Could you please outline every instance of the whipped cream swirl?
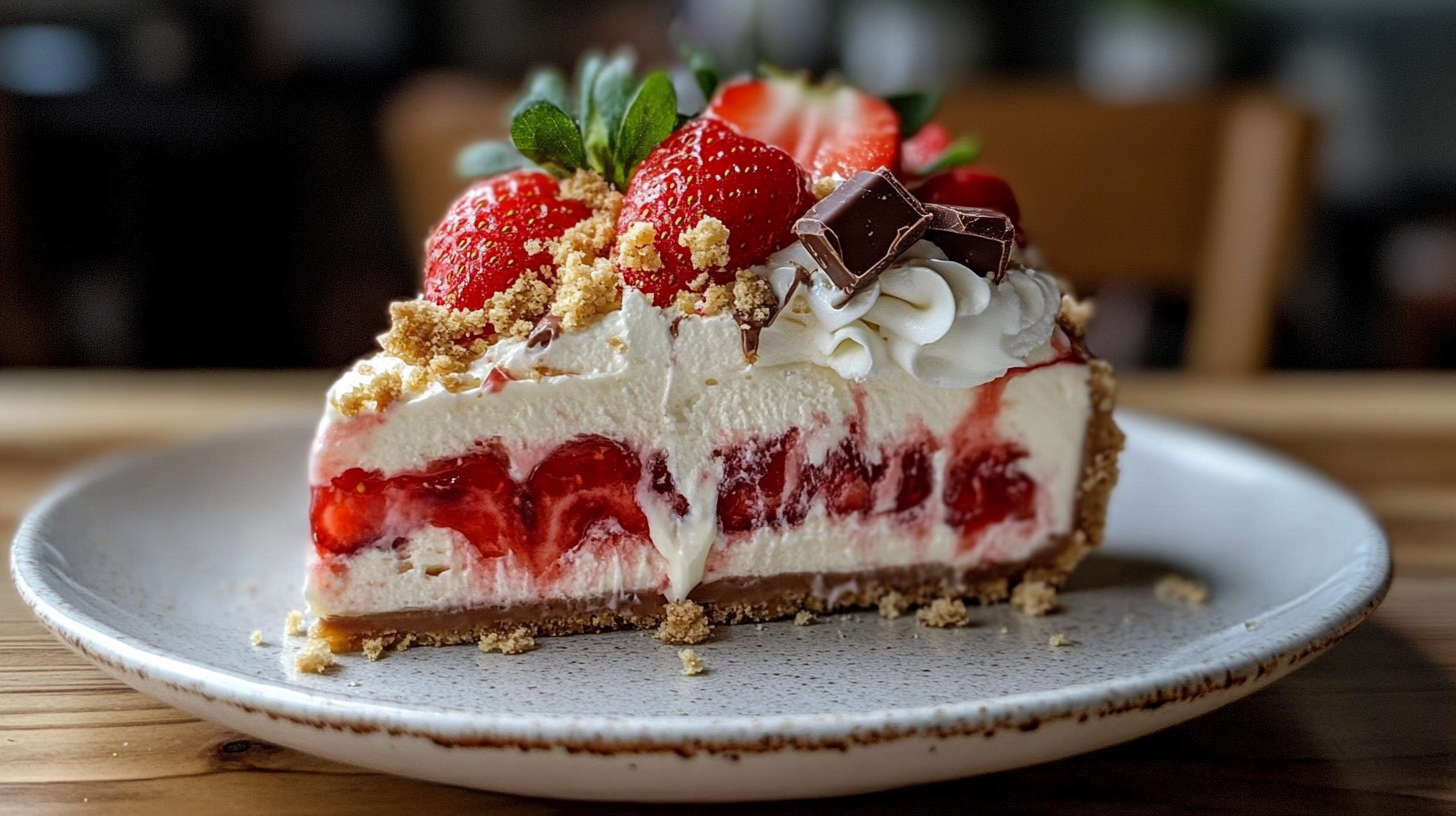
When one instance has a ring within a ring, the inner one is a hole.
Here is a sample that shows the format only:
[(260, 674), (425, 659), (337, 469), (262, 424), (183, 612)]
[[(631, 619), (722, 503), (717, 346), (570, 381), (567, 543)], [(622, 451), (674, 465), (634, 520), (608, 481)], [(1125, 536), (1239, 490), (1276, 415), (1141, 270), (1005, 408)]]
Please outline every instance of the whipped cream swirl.
[(932, 242), (921, 240), (905, 252), (866, 289), (846, 301), (800, 242), (776, 253), (753, 271), (770, 282), (782, 306), (779, 316), (761, 332), (758, 356), (760, 366), (807, 362), (831, 368), (845, 378), (862, 381), (894, 364), (922, 383), (941, 387), (970, 388), (996, 379), (1012, 368), (1023, 366), (1051, 341), (1060, 307), (1060, 291), (1052, 275), (1030, 269), (1010, 269), (1001, 283), (994, 283), (949, 258)]

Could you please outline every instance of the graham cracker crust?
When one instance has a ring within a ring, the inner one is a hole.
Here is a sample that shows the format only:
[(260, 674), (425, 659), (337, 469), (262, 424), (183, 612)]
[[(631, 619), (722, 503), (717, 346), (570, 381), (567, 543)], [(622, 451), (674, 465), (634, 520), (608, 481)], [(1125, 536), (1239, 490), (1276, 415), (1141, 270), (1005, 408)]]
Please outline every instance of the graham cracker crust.
[[(1118, 476), (1117, 459), (1125, 437), (1112, 419), (1116, 386), (1109, 363), (1092, 358), (1088, 362), (1091, 405), (1072, 531), (1059, 537), (1035, 557), (1018, 564), (984, 566), (961, 572), (945, 564), (926, 564), (833, 574), (808, 573), (723, 579), (695, 587), (687, 598), (701, 606), (709, 624), (730, 624), (767, 621), (796, 616), (801, 610), (817, 614), (875, 608), (888, 599), (900, 610), (922, 606), (942, 598), (981, 604), (1007, 602), (1018, 583), (1033, 582), (1058, 590), (1079, 562), (1102, 542), (1108, 501)], [(556, 636), (629, 629), (657, 628), (667, 614), (668, 601), (657, 593), (622, 598), (555, 600), (520, 606), (320, 618), (313, 634), (326, 640), (334, 652), (358, 651), (367, 639), (386, 648), (404, 649), (412, 645), (448, 645), (477, 642), (489, 635), (505, 635), (524, 628), (536, 636)]]

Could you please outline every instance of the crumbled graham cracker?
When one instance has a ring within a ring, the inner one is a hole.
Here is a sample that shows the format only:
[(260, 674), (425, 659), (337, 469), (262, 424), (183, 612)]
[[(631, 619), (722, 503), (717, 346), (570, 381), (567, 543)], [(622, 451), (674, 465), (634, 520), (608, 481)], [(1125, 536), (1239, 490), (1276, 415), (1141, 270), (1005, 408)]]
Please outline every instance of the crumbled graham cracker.
[(752, 325), (760, 325), (767, 322), (777, 304), (777, 298), (771, 286), (767, 281), (747, 269), (737, 271), (733, 291), (733, 309), (740, 322)]
[(381, 339), (381, 347), (386, 353), (399, 358), (409, 365), (421, 366), (444, 373), (464, 371), (469, 363), (484, 353), (486, 343), (479, 339), (492, 325), (485, 310), (456, 310), (419, 298), (390, 304), (391, 328)]
[(673, 304), (677, 310), (686, 315), (696, 315), (700, 296), (692, 291), (683, 290), (675, 293), (674, 297)]
[(840, 183), (830, 176), (813, 180), (812, 191), (817, 199), (822, 200), (830, 195), (838, 189)]
[(877, 603), (879, 614), (886, 619), (895, 619), (903, 615), (908, 609), (910, 605), (908, 599), (898, 591), (890, 591), (879, 598)]
[(263, 641), (262, 630), (255, 630), (250, 634), (249, 639), (252, 645), (257, 646), (261, 645)]
[(734, 301), (733, 293), (730, 287), (715, 284), (708, 287), (703, 298), (703, 315), (710, 317), (725, 313), (731, 312)]
[(620, 278), (614, 266), (608, 259), (599, 258), (590, 263), (580, 263), (559, 267), (556, 297), (551, 306), (551, 313), (561, 318), (563, 329), (574, 330), (584, 327), (597, 317), (615, 310), (621, 306)]
[(615, 351), (620, 354), (625, 354), (628, 348), (627, 341), (622, 337), (618, 335), (612, 335), (605, 340), (606, 344)]
[(1193, 579), (1175, 573), (1171, 573), (1162, 577), (1155, 586), (1155, 595), (1161, 601), (1171, 603), (1179, 603), (1190, 606), (1201, 606), (1207, 603), (1210, 596), (1205, 585)]
[(917, 622), (924, 626), (940, 628), (954, 628), (963, 627), (968, 624), (968, 615), (966, 607), (963, 601), (959, 599), (937, 598), (927, 607), (923, 607), (917, 610), (916, 617)]
[(635, 222), (626, 229), (618, 233), (616, 255), (617, 263), (621, 268), (640, 271), (656, 271), (662, 269), (662, 261), (654, 243), (656, 238), (654, 227), (648, 222)]
[(533, 256), (542, 252), (546, 251), (546, 245), (540, 239), (532, 238), (524, 242), (523, 247), (527, 254)]
[(664, 643), (687, 645), (701, 643), (709, 638), (711, 631), (703, 608), (695, 602), (688, 600), (672, 601), (667, 605), (665, 616), (657, 631), (657, 638)]
[(400, 375), (393, 370), (374, 375), (371, 379), (350, 389), (334, 400), (334, 406), (344, 417), (352, 417), (366, 411), (383, 412), (403, 394), (403, 385)]
[(621, 207), (623, 196), (602, 175), (587, 169), (578, 169), (573, 175), (559, 182), (558, 199), (575, 200), (583, 203), (593, 210), (602, 210), (610, 212), (614, 220)]
[(1057, 609), (1057, 589), (1047, 582), (1035, 580), (1027, 580), (1018, 584), (1012, 592), (1010, 602), (1013, 608), (1030, 617), (1041, 617)]
[(1063, 647), (1071, 645), (1073, 643), (1062, 633), (1054, 633), (1049, 640), (1049, 645), (1053, 647)]
[(305, 635), (306, 631), (303, 613), (297, 610), (290, 610), (287, 614), (285, 620), (284, 632), (285, 636), (291, 636), (296, 637)]
[(488, 633), (480, 639), (478, 646), (483, 653), (498, 652), (505, 655), (513, 655), (522, 654), (535, 648), (535, 638), (527, 627), (518, 627), (508, 634)]
[(695, 293), (703, 293), (707, 288), (711, 282), (711, 276), (706, 272), (702, 272), (688, 284), (688, 291)]
[(380, 660), (385, 650), (384, 638), (367, 638), (361, 643), (362, 652), (370, 662)]
[(543, 315), (547, 313), (554, 291), (544, 279), (550, 274), (549, 268), (543, 267), (540, 271), (526, 270), (507, 288), (493, 295), (484, 305), (485, 316), (498, 334), (523, 341)]
[(813, 612), (809, 610), (800, 610), (795, 614), (794, 623), (797, 626), (807, 626), (812, 625), (817, 622), (817, 618)]
[(301, 672), (323, 674), (334, 664), (334, 657), (327, 641), (320, 638), (310, 638), (295, 656), (295, 668)]
[(691, 263), (694, 269), (703, 270), (711, 267), (724, 268), (729, 263), (730, 253), (728, 241), (729, 237), (729, 229), (719, 219), (705, 214), (696, 225), (680, 233), (677, 240), (679, 245), (689, 249)]
[(1080, 300), (1069, 294), (1064, 294), (1061, 300), (1058, 321), (1065, 326), (1069, 327), (1074, 335), (1079, 338), (1085, 336), (1086, 329), (1095, 315), (1095, 303), (1089, 299)]
[(682, 674), (685, 676), (694, 676), (702, 674), (706, 671), (705, 665), (701, 659), (693, 649), (689, 648), (685, 648), (678, 651), (678, 656), (682, 664)]

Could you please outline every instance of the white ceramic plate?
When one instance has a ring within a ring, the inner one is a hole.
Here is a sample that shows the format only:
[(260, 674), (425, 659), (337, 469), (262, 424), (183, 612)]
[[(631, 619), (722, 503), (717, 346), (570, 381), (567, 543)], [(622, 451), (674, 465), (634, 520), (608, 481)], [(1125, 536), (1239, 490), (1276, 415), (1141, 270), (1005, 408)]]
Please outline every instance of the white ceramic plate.
[[(682, 677), (676, 650), (638, 632), (548, 639), (523, 656), (485, 655), (470, 647), (410, 650), (374, 663), (346, 655), (330, 676), (297, 675), (289, 656), (300, 641), (281, 636), (284, 612), (300, 605), (300, 578), (307, 541), (304, 463), (309, 427), (257, 431), (95, 467), (57, 488), (22, 524), (13, 549), (12, 574), (23, 598), (52, 630), (109, 674), (172, 705), (263, 739), (369, 768), (470, 787), (542, 796), (625, 800), (716, 801), (849, 794), (1013, 768), (1113, 745), (1213, 710), (1272, 682), (1333, 644), (1371, 612), (1389, 583), (1389, 555), (1380, 529), (1346, 493), (1301, 468), (1239, 442), (1165, 422), (1122, 414), (1129, 441), (1111, 514), (1109, 544), (1079, 571), (1058, 615), (1030, 620), (1003, 608), (974, 609), (974, 627), (935, 631), (868, 613), (831, 617), (807, 628), (784, 623), (719, 628), (713, 641), (698, 648), (710, 672)], [(1151, 586), (1170, 570), (1206, 581), (1213, 599), (1199, 609), (1159, 602)], [(265, 632), (264, 646), (248, 643), (253, 629)], [(1071, 645), (1048, 645), (1059, 632)]]

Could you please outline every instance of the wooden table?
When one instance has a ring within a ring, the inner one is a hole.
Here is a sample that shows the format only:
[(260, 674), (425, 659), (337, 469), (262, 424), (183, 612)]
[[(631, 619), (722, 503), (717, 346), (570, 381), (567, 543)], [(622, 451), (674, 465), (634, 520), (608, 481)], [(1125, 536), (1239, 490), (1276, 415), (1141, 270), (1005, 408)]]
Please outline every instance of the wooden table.
[[(1284, 375), (1232, 384), (1171, 376), (1141, 377), (1125, 382), (1123, 404), (1224, 428), (1286, 451), (1350, 484), (1377, 511), (1393, 539), (1398, 576), (1383, 608), (1331, 653), (1272, 688), (1197, 721), (1094, 754), (1015, 772), (833, 802), (751, 806), (756, 813), (883, 812), (1234, 813), (1456, 813), (1456, 375)], [(492, 795), (376, 774), (252, 740), (152, 700), (108, 678), (62, 646), (34, 621), (7, 581), (0, 589), (0, 812), (6, 813), (271, 814), (639, 812), (647, 808), (589, 806)], [(127, 374), (0, 373), (0, 533), (7, 542), (25, 508), (55, 476), (78, 461), (117, 446), (154, 443), (288, 415), (313, 416), (328, 375)]]

